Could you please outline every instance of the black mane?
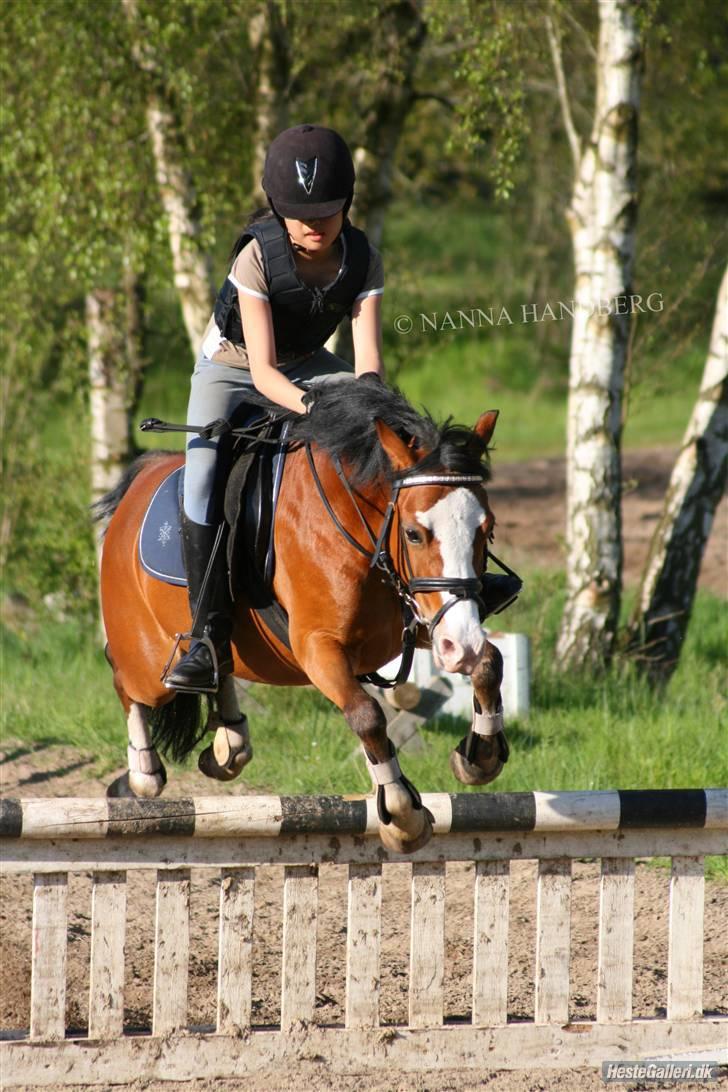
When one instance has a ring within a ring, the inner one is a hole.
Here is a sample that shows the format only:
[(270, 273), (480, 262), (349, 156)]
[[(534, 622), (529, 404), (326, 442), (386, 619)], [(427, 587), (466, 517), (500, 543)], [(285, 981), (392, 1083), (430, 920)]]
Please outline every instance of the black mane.
[(490, 477), (487, 445), (471, 428), (453, 424), (450, 419), (438, 425), (430, 415), (418, 413), (398, 390), (387, 387), (376, 375), (370, 373), (354, 380), (347, 378), (317, 385), (310, 413), (294, 419), (288, 436), (293, 440), (314, 443), (345, 463), (352, 482), (358, 484), (393, 478), (392, 468), (378, 438), (375, 421), (380, 419), (405, 442), (424, 450), (428, 453), (417, 465), (417, 472), (441, 468), (456, 473), (481, 475), (485, 481)]

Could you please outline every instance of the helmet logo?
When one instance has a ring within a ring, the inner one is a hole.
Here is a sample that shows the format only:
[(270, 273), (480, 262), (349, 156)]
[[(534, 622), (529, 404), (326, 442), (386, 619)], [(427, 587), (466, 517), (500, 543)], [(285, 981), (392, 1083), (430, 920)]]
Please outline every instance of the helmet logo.
[(307, 160), (296, 159), (296, 170), (298, 182), (304, 189), (307, 195), (311, 194), (317, 170), (318, 158), (314, 158)]

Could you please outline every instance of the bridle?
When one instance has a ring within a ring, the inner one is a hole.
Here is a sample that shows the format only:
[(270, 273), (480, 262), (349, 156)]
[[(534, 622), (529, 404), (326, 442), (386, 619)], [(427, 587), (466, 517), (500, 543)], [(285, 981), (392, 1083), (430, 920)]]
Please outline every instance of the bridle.
[[(409, 673), (418, 626), (425, 627), (431, 641), (436, 627), (450, 608), (463, 601), (474, 600), (483, 611), (482, 592), (482, 577), (414, 577), (401, 520), (399, 526), (399, 542), (404, 574), (397, 572), (389, 550), (389, 537), (400, 493), (403, 489), (429, 485), (463, 486), (482, 485), (485, 479), (479, 474), (463, 474), (452, 472), (416, 473), (416, 467), (411, 471), (393, 478), (391, 495), (387, 505), (379, 535), (375, 534), (361, 510), (354, 492), (337, 457), (328, 455), (372, 546), (371, 551), (363, 546), (344, 526), (331, 505), (316, 468), (311, 446), (308, 442), (305, 447), (308, 462), (316, 488), (329, 516), (339, 532), (356, 550), (369, 559), (369, 569), (379, 569), (397, 594), (403, 614), (403, 651), (402, 664), (396, 680), (390, 682), (373, 673), (364, 677), (380, 686), (392, 686), (403, 680), (401, 676), (405, 667), (404, 679)], [(431, 620), (422, 616), (416, 596), (421, 593), (431, 593), (437, 591), (449, 593), (450, 597), (441, 606)]]

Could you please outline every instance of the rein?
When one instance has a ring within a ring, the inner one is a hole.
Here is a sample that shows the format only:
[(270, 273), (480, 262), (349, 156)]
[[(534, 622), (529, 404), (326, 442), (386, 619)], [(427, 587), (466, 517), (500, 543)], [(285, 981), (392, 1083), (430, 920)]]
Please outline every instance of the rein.
[[(392, 494), (386, 508), (381, 529), (378, 535), (373, 532), (359, 506), (356, 497), (337, 457), (330, 456), (338, 477), (347, 493), (372, 546), (371, 551), (361, 545), (344, 526), (334, 511), (321, 482), (310, 445), (306, 443), (305, 448), (308, 462), (316, 488), (329, 516), (339, 532), (357, 551), (369, 559), (369, 567), (380, 569), (397, 594), (403, 617), (402, 660), (396, 679), (388, 681), (374, 671), (360, 678), (383, 688), (391, 688), (405, 681), (410, 673), (418, 626), (426, 627), (430, 641), (435, 629), (447, 611), (458, 602), (473, 598), (481, 608), (482, 578), (442, 577), (414, 577), (406, 541), (400, 526), (399, 541), (405, 565), (405, 579), (397, 572), (387, 545), (400, 491), (411, 487), (442, 484), (449, 486), (482, 484), (484, 479), (478, 474), (439, 473), (429, 474), (409, 473), (395, 477), (392, 482)], [(452, 597), (444, 602), (431, 620), (424, 618), (420, 611), (415, 595), (435, 591), (449, 592)]]

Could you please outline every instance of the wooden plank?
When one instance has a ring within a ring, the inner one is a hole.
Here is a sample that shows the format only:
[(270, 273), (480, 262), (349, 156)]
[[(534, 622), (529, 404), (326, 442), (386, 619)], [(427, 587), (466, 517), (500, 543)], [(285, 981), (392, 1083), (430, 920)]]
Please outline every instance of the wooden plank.
[(673, 1020), (692, 1020), (701, 1018), (703, 1001), (704, 897), (704, 862), (702, 856), (675, 856), (672, 861), (670, 888), (667, 1016)]
[(100, 1044), (79, 1040), (37, 1045), (25, 1041), (0, 1043), (0, 1061), (6, 1086), (93, 1085), (108, 1087), (134, 1082), (187, 1081), (201, 1079), (250, 1080), (252, 1074), (276, 1072), (280, 1079), (269, 1084), (272, 1090), (280, 1087), (283, 1076), (300, 1073), (300, 1061), (310, 1065), (312, 1057), (324, 1059), (325, 1071), (356, 1076), (375, 1073), (386, 1082), (396, 1070), (420, 1074), (465, 1069), (482, 1078), (483, 1068), (556, 1070), (600, 1065), (604, 1058), (649, 1059), (692, 1053), (710, 1059), (725, 1047), (728, 1020), (724, 1017), (697, 1022), (647, 1020), (624, 1024), (599, 1025), (592, 1022), (573, 1023), (566, 1028), (522, 1022), (494, 1028), (474, 1028), (468, 1024), (455, 1024), (433, 1029), (390, 1028), (387, 1034), (372, 1035), (371, 1030), (311, 1026), (302, 1037), (260, 1028), (248, 1034), (243, 1045), (236, 1037), (192, 1034), (161, 1039), (142, 1036)]
[(284, 872), (283, 943), (281, 1012), (281, 1030), (289, 1030), (296, 1021), (312, 1022), (315, 1008), (315, 974), (318, 890), (318, 866), (288, 866)]
[(120, 1036), (123, 1032), (126, 913), (126, 874), (122, 872), (95, 873), (93, 877), (89, 1007), (89, 1039), (107, 1039)]
[(187, 995), (188, 985), (190, 874), (188, 868), (168, 871), (159, 870), (157, 874), (153, 1015), (153, 1036), (165, 1036), (175, 1030), (185, 1027), (187, 1020)]
[(66, 970), (67, 938), (67, 897), (68, 875), (64, 872), (34, 875), (32, 936), (30, 1038), (49, 1041), (63, 1039), (65, 1034)]
[(381, 865), (349, 865), (346, 982), (346, 1028), (373, 1028), (379, 1025), (380, 949), (381, 921)]
[(597, 991), (597, 1022), (602, 1023), (617, 1023), (630, 1021), (632, 1013), (634, 922), (634, 860), (606, 858), (601, 863)]
[[(255, 864), (360, 863), (404, 862), (408, 858), (385, 851), (377, 835), (362, 837), (336, 837), (313, 834), (304, 836), (208, 838), (158, 836), (94, 839), (83, 841), (42, 840), (3, 839), (0, 875), (66, 871), (83, 872), (156, 868), (162, 860), (166, 867), (230, 868)], [(453, 861), (551, 859), (557, 857), (583, 858), (718, 855), (728, 854), (728, 839), (723, 831), (676, 829), (660, 831), (629, 830), (609, 832), (561, 833), (460, 834), (436, 835), (417, 854), (418, 861)]]
[(475, 874), (474, 922), (473, 995), (472, 1021), (474, 1026), (488, 1026), (505, 1024), (507, 1019), (509, 902), (510, 868), (508, 861), (482, 861), (476, 863)]
[(255, 870), (251, 868), (223, 869), (221, 878), (220, 905), (217, 1021), (217, 1031), (221, 1034), (232, 1034), (250, 1027), (252, 999), (252, 958)]
[(412, 867), (411, 922), (409, 1000), (409, 1026), (413, 1028), (430, 1028), (442, 1025), (444, 1014), (443, 988), (444, 980), (445, 862), (415, 862)]
[(537, 1024), (549, 1023), (568, 1024), (569, 994), (571, 872), (571, 860), (563, 859), (539, 860), (537, 890), (537, 927), (535, 1005), (535, 1020)]

